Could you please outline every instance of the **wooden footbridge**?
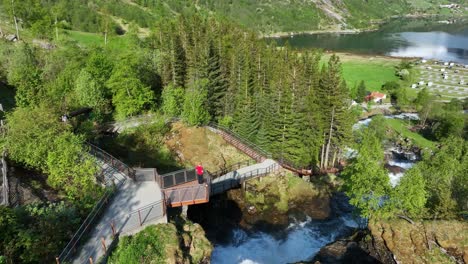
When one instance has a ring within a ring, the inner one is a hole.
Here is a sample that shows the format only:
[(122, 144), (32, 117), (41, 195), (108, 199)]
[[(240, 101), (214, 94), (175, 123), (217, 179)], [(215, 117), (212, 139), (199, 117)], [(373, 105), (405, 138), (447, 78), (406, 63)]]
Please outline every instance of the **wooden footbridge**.
[(127, 235), (137, 232), (149, 224), (167, 222), (166, 208), (185, 206), (209, 202), (210, 197), (238, 187), (244, 182), (250, 179), (267, 175), (278, 170), (283, 167), (303, 175), (311, 174), (309, 170), (297, 169), (284, 162), (279, 162), (272, 159), (270, 154), (227, 129), (213, 125), (209, 128), (219, 134), (228, 142), (255, 160), (238, 163), (219, 171), (206, 173), (200, 183), (194, 169), (181, 170), (159, 175), (156, 168), (137, 169), (132, 168), (103, 150), (89, 143), (89, 153), (94, 156), (102, 169), (100, 174), (96, 177), (105, 189), (104, 195), (97, 203), (73, 237), (56, 259), (57, 264), (64, 263), (97, 263), (100, 259), (108, 257), (108, 249), (118, 235)]

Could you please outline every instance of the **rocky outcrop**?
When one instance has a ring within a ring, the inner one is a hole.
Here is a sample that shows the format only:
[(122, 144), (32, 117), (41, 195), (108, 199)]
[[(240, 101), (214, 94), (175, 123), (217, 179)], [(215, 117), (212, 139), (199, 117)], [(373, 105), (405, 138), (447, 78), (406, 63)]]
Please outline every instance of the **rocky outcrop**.
[[(392, 253), (394, 259), (399, 263), (468, 263), (468, 243), (465, 242), (468, 235), (468, 223), (459, 221), (430, 221), (416, 222), (412, 224), (404, 220), (398, 219), (399, 220), (379, 221), (370, 221), (369, 226), (373, 241), (378, 244), (383, 245)], [(382, 262), (388, 263), (381, 258)]]
[(249, 181), (243, 186), (242, 190), (233, 190), (228, 193), (229, 198), (235, 201), (243, 213), (241, 225), (247, 228), (260, 224), (264, 225), (285, 226), (289, 225), (289, 216), (293, 215), (297, 219), (301, 220), (310, 217), (314, 219), (327, 219), (330, 215), (330, 193), (327, 185), (318, 187), (312, 183), (306, 182), (299, 177), (287, 172), (280, 172), (280, 173), (259, 179)]
[[(338, 240), (320, 249), (319, 253), (314, 258), (310, 263), (318, 264), (321, 263), (335, 264), (344, 263), (353, 263), (366, 264), (381, 263), (381, 261), (374, 256), (376, 252), (373, 246), (372, 238), (368, 231), (358, 231), (352, 236)], [(393, 259), (389, 259), (390, 262), (383, 262), (386, 263), (392, 263)]]

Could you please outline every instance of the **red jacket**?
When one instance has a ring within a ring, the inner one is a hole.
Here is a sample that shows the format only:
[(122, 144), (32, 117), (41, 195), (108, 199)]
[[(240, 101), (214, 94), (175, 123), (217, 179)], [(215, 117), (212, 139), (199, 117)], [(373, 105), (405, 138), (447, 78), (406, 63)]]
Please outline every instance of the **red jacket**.
[(204, 171), (202, 166), (201, 165), (197, 165), (195, 169), (196, 169), (197, 175), (203, 175)]

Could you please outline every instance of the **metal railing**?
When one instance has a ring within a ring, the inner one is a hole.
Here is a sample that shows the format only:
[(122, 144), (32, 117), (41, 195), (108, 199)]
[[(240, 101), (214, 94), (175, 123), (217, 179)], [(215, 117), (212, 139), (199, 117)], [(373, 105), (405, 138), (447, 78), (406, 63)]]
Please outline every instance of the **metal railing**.
[(7, 174), (7, 164), (5, 158), (5, 153), (3, 153), (1, 159), (0, 159), (2, 175), (3, 178), (2, 185), (3, 199), (2, 204), (6, 206), (10, 205), (9, 204), (9, 186)]
[(73, 254), (80, 245), (79, 244), (92, 228), (94, 224), (106, 207), (112, 197), (120, 186), (115, 186), (118, 188), (113, 188), (109, 187), (106, 189), (104, 194), (101, 198), (95, 205), (90, 213), (87, 217), (69, 242), (63, 250), (57, 259), (57, 261), (62, 263), (70, 260)]
[[(256, 145), (235, 132), (226, 127), (214, 123), (210, 123), (209, 126), (218, 130), (222, 132), (228, 136), (231, 137), (240, 143), (249, 148), (255, 152), (260, 156), (264, 158), (270, 158), (273, 156), (269, 152)], [(229, 141), (230, 140), (223, 136), (223, 138), (224, 138)]]
[[(150, 168), (152, 169), (147, 168), (149, 169), (138, 169), (138, 173), (135, 174), (135, 181), (152, 181), (160, 183), (159, 182), (159, 175), (156, 168)], [(146, 172), (148, 173), (145, 173)]]
[[(215, 123), (210, 123), (209, 126), (216, 129), (220, 131), (224, 139), (232, 144), (237, 148), (249, 155), (248, 150), (244, 149), (235, 144), (240, 143), (245, 146), (257, 153), (257, 157), (251, 157), (259, 161), (258, 158), (259, 157), (274, 159), (283, 167), (289, 170), (296, 172), (300, 174), (311, 174), (312, 172), (310, 169), (299, 165), (291, 161), (285, 159), (281, 156), (275, 155), (263, 149), (230, 129)], [(228, 137), (231, 137), (238, 142), (234, 142)]]
[(258, 177), (265, 176), (275, 171), (279, 170), (280, 166), (276, 163), (271, 165), (266, 168), (262, 168), (250, 171), (239, 175), (235, 175), (234, 177), (227, 178), (224, 180), (213, 183), (211, 185), (210, 195), (215, 195), (223, 192), (230, 189), (240, 186), (243, 182), (253, 178)]
[(209, 201), (210, 194), (211, 178), (208, 176), (204, 178), (203, 183), (185, 187), (178, 187), (172, 188), (165, 190), (163, 190), (165, 202), (167, 205), (172, 207), (181, 206), (187, 204), (193, 204), (207, 202)]
[(158, 176), (158, 182), (162, 189), (165, 189), (173, 187), (179, 185), (197, 180), (197, 175), (195, 171), (195, 169), (183, 169), (181, 170), (175, 171), (161, 175)]
[(115, 226), (116, 230), (112, 230), (114, 235), (117, 233), (124, 234), (131, 232), (143, 226), (152, 222), (153, 221), (161, 219), (166, 213), (166, 208), (164, 202), (164, 197), (163, 199), (142, 207), (128, 214), (126, 221), (124, 223), (120, 228), (116, 227)]
[(238, 169), (249, 166), (255, 164), (255, 162), (254, 161), (249, 159), (249, 160), (242, 161), (228, 166), (221, 169), (217, 171), (213, 172), (211, 172), (207, 171), (207, 172), (211, 177), (213, 179), (217, 178), (232, 171), (238, 170)]
[[(127, 178), (123, 177), (122, 179), (117, 179), (112, 186), (106, 185), (105, 191), (103, 195), (95, 205), (69, 242), (62, 251), (60, 255), (56, 259), (59, 264), (70, 260), (77, 248), (92, 228), (94, 223), (98, 220), (99, 217), (106, 208), (109, 201), (113, 196), (125, 182)], [(92, 144), (88, 143), (90, 154), (101, 160), (112, 168), (133, 179), (135, 175), (135, 170), (131, 168), (105, 151)], [(103, 169), (97, 178), (102, 177), (107, 172)]]
[[(152, 203), (135, 210), (124, 216), (124, 219), (113, 219), (105, 223), (98, 225), (94, 231), (99, 234), (105, 234), (101, 237), (90, 237), (95, 240), (91, 242), (91, 247), (95, 249), (98, 247), (102, 247), (103, 256), (95, 255), (81, 255), (80, 259), (75, 259), (76, 262), (84, 264), (93, 263), (97, 263), (103, 257), (108, 256), (109, 247), (113, 244), (115, 238), (120, 235), (129, 234), (148, 224), (161, 219), (166, 215), (166, 208), (164, 202), (164, 198), (160, 200)], [(57, 258), (56, 263), (67, 263), (72, 261), (73, 254), (69, 254), (66, 259)]]
[(124, 163), (107, 152), (96, 146), (90, 143), (88, 143), (88, 144), (90, 148), (89, 153), (98, 158), (110, 166), (114, 168), (123, 174), (130, 178), (134, 179), (135, 177), (135, 170)]

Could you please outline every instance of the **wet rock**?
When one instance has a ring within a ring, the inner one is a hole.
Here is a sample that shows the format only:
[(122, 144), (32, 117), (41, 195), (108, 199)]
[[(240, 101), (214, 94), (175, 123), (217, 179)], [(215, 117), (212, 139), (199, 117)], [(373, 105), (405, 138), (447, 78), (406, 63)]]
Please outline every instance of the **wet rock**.
[(400, 173), (404, 173), (405, 171), (405, 169), (401, 167), (388, 164), (384, 164), (386, 165), (384, 167), (391, 173), (397, 174)]
[(366, 246), (362, 246), (363, 242), (369, 239), (369, 231), (359, 231), (349, 237), (335, 241), (320, 249), (318, 253), (311, 262), (306, 262), (316, 264), (320, 263), (324, 264), (359, 263), (365, 264), (382, 263), (378, 259), (371, 255)]
[(248, 206), (247, 210), (249, 214), (255, 214), (257, 211), (255, 207), (256, 206)]

